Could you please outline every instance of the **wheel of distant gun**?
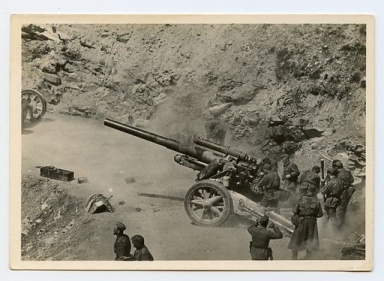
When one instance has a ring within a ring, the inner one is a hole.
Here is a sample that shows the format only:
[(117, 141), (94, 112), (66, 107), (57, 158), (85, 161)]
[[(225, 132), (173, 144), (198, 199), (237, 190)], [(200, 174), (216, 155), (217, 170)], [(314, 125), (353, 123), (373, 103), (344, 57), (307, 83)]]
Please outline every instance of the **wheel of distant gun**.
[(192, 186), (188, 191), (185, 198), (184, 205), (186, 211), (190, 219), (196, 224), (202, 226), (219, 226), (226, 220), (233, 211), (233, 204), (231, 196), (228, 191), (221, 183), (209, 180), (203, 180)]
[(29, 89), (22, 91), (22, 101), (23, 105), (26, 104), (27, 106), (23, 106), (23, 110), (27, 110), (27, 112), (23, 113), (26, 117), (26, 119), (31, 120), (39, 120), (45, 115), (47, 107), (47, 103), (44, 97), (40, 93), (35, 90)]

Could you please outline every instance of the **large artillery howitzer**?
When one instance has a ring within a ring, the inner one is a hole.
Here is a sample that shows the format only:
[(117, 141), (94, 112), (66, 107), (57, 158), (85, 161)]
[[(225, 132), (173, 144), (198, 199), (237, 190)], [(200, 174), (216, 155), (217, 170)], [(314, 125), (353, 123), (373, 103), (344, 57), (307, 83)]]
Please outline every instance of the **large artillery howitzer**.
[(194, 139), (194, 145), (185, 145), (179, 141), (161, 136), (138, 128), (114, 121), (110, 119), (105, 119), (104, 125), (123, 132), (157, 144), (179, 153), (173, 158), (179, 164), (198, 171), (196, 182), (187, 192), (184, 202), (185, 209), (188, 215), (195, 224), (202, 225), (217, 226), (223, 223), (233, 211), (233, 206), (232, 197), (230, 191), (234, 193), (239, 193), (255, 202), (260, 202), (265, 194), (261, 193), (256, 193), (252, 191), (251, 186), (258, 176), (258, 166), (257, 159), (239, 150), (210, 142), (201, 138)]

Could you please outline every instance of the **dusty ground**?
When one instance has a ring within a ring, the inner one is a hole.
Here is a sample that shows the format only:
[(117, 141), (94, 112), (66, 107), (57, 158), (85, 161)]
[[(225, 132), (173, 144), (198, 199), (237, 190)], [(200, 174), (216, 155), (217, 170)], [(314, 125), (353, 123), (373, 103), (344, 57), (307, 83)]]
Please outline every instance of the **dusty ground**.
[[(248, 245), (250, 237), (246, 229), (252, 222), (237, 215), (232, 216), (222, 227), (206, 228), (193, 225), (185, 213), (182, 200), (187, 190), (194, 183), (195, 173), (173, 162), (174, 152), (103, 126), (102, 121), (52, 114), (47, 114), (41, 123), (24, 131), (22, 143), (23, 200), (23, 223), (29, 218), (31, 231), (22, 237), (23, 249), (23, 258), (37, 260), (112, 260), (114, 256), (113, 249), (114, 238), (112, 231), (115, 222), (120, 221), (126, 224), (128, 235), (142, 234), (156, 260), (218, 260), (222, 259), (245, 260), (249, 259)], [(38, 174), (37, 165), (50, 165), (74, 171), (76, 177), (87, 177), (89, 182), (80, 184), (76, 180), (69, 183), (43, 179)], [(86, 214), (84, 210), (87, 198), (94, 193), (101, 193), (107, 196), (113, 195), (111, 202), (115, 209), (115, 213)], [(275, 259), (290, 259), (290, 252), (287, 248), (288, 238), (272, 242)], [(326, 239), (322, 243), (321, 258), (340, 258), (340, 253), (335, 244)], [(171, 196), (181, 199), (172, 200), (139, 196), (139, 192)], [(135, 176), (136, 183), (126, 184), (125, 178)], [(41, 210), (45, 203), (45, 210)], [(122, 200), (125, 204), (119, 205)]]

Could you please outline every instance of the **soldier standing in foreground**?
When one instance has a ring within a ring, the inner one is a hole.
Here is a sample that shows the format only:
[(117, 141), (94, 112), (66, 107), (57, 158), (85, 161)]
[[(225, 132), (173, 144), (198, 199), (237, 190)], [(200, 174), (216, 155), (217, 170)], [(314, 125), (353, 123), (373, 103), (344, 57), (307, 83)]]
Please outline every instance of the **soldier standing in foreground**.
[(313, 253), (319, 249), (319, 241), (317, 223), (317, 218), (323, 217), (323, 211), (321, 207), (320, 202), (316, 196), (316, 188), (312, 186), (308, 188), (308, 193), (303, 195), (299, 200), (295, 207), (293, 211), (294, 215), (298, 217), (298, 224), (292, 235), (289, 243), (288, 248), (292, 250), (292, 259), (297, 261), (298, 253), (300, 251), (306, 250), (306, 259), (310, 259), (313, 257)]
[(113, 231), (113, 235), (116, 235), (116, 240), (114, 244), (114, 251), (116, 255), (115, 260), (117, 261), (126, 260), (130, 258), (131, 244), (129, 237), (125, 234), (123, 233), (126, 228), (124, 224), (120, 222), (117, 222)]
[(132, 237), (132, 243), (133, 245), (136, 249), (134, 253), (134, 260), (139, 261), (153, 261), (154, 259), (152, 255), (144, 243), (144, 237), (140, 235), (136, 235)]
[(285, 154), (282, 155), (283, 167), (283, 171), (282, 180), (284, 181), (283, 188), (291, 192), (290, 202), (292, 207), (297, 201), (297, 183), (298, 177), (300, 174), (299, 170), (296, 164), (290, 162), (289, 155)]
[(319, 175), (320, 171), (320, 167), (316, 166), (315, 166), (311, 169), (306, 171), (300, 175), (298, 179), (298, 183), (300, 186), (300, 191), (304, 193), (307, 193), (309, 187), (312, 186), (316, 188), (317, 192), (317, 194), (320, 190), (320, 177)]
[(272, 250), (269, 246), (270, 239), (279, 239), (283, 238), (283, 235), (279, 228), (272, 223), (268, 226), (269, 230), (267, 228), (269, 217), (265, 215), (255, 222), (256, 223), (248, 228), (248, 232), (251, 234), (252, 238), (250, 245), (250, 251), (252, 260), (266, 260), (270, 259), (273, 260)]

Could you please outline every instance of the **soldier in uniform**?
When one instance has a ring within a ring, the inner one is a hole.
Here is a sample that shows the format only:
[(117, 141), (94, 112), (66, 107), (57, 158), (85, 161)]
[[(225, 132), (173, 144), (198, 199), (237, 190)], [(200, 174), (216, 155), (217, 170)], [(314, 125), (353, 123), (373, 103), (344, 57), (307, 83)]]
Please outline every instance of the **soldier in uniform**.
[(208, 121), (205, 125), (206, 134), (206, 138), (210, 141), (221, 145), (224, 145), (225, 141), (226, 129), (224, 125), (218, 120), (211, 120), (213, 121)]
[(126, 228), (124, 224), (120, 222), (117, 222), (115, 226), (113, 231), (113, 235), (116, 235), (116, 240), (114, 244), (114, 251), (116, 255), (115, 260), (118, 261), (125, 260), (129, 260), (131, 256), (130, 254), (131, 248), (131, 243), (129, 238), (124, 232)]
[(289, 155), (285, 154), (282, 155), (283, 169), (282, 180), (284, 181), (283, 186), (284, 189), (290, 191), (291, 193), (290, 201), (291, 207), (295, 205), (297, 201), (297, 181), (300, 174), (299, 170), (296, 164), (290, 162)]
[(263, 169), (263, 165), (265, 164), (269, 164), (271, 166), (271, 170), (274, 172), (277, 172), (278, 168), (278, 165), (276, 161), (268, 157), (266, 157), (262, 159), (259, 164), (259, 169), (261, 170)]
[(252, 237), (252, 240), (250, 244), (250, 251), (252, 260), (264, 260), (273, 259), (272, 250), (269, 246), (270, 239), (279, 239), (283, 238), (283, 235), (279, 228), (272, 223), (267, 228), (269, 217), (265, 215), (255, 222), (257, 223), (248, 228), (248, 231)]
[(327, 222), (331, 222), (332, 225), (335, 229), (341, 227), (342, 223), (342, 220), (337, 213), (337, 209), (341, 203), (341, 196), (344, 190), (344, 185), (342, 180), (338, 178), (338, 169), (333, 168), (326, 172), (329, 175), (330, 179), (325, 186), (322, 192), (324, 199), (324, 205), (325, 217)]
[(320, 177), (319, 175), (320, 171), (320, 167), (316, 166), (315, 166), (311, 169), (306, 171), (299, 176), (298, 180), (299, 188), (302, 193), (306, 193), (308, 189), (310, 186), (314, 186), (316, 188), (317, 192), (317, 194), (320, 190)]
[(154, 259), (152, 255), (148, 249), (145, 245), (143, 236), (139, 235), (136, 235), (132, 237), (132, 243), (133, 245), (136, 249), (133, 256), (134, 256), (134, 260), (139, 261), (153, 261)]
[(268, 164), (264, 164), (263, 167), (264, 176), (260, 179), (258, 181), (256, 184), (256, 188), (261, 190), (264, 194), (263, 198), (260, 204), (264, 207), (278, 208), (279, 198), (279, 193), (276, 191), (279, 191), (280, 185), (280, 179), (277, 173), (271, 170), (271, 166)]
[(290, 239), (289, 243), (288, 248), (292, 250), (292, 259), (297, 260), (299, 250), (300, 251), (306, 250), (306, 259), (310, 259), (313, 258), (313, 253), (319, 249), (319, 241), (317, 223), (317, 218), (323, 217), (323, 211), (321, 207), (320, 202), (316, 196), (316, 189), (314, 186), (310, 186), (307, 193), (299, 198), (298, 202), (293, 210), (294, 215), (298, 217), (298, 223)]
[(354, 179), (350, 171), (345, 169), (340, 161), (337, 160), (334, 165), (338, 171), (337, 179), (338, 177), (341, 181), (342, 179), (344, 189), (340, 199), (341, 200), (340, 204), (336, 209), (337, 216), (339, 217), (341, 225), (342, 226), (344, 225), (347, 208), (347, 207), (352, 196), (355, 191), (355, 189), (353, 185)]

